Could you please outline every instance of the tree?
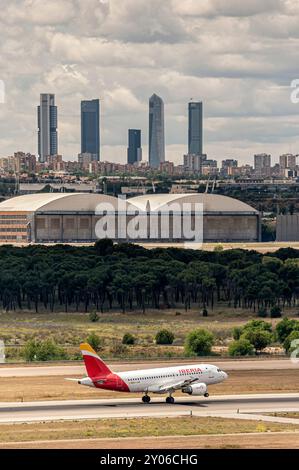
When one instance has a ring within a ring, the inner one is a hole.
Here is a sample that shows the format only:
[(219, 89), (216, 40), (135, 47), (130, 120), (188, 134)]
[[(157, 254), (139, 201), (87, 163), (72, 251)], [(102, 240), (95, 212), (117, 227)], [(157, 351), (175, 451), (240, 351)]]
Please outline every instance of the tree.
[(243, 328), (243, 332), (245, 332), (249, 330), (262, 330), (270, 332), (272, 331), (272, 327), (271, 323), (261, 320), (250, 320)]
[(254, 348), (250, 341), (244, 338), (241, 338), (241, 339), (233, 341), (229, 346), (229, 355), (234, 357), (235, 356), (246, 356), (253, 355), (254, 353)]
[(95, 252), (96, 252), (98, 256), (106, 256), (112, 254), (114, 249), (114, 244), (112, 240), (110, 239), (100, 239), (102, 240), (98, 240), (95, 244)]
[(185, 350), (188, 355), (206, 356), (211, 354), (212, 348), (214, 344), (214, 335), (210, 332), (204, 329), (197, 329), (189, 333), (186, 339)]
[(128, 333), (127, 333), (123, 336), (122, 343), (122, 344), (127, 345), (134, 345), (136, 341), (136, 339), (132, 334)]
[(208, 311), (206, 307), (204, 307), (202, 312), (202, 316), (204, 317), (208, 317)]
[(243, 339), (247, 340), (252, 344), (255, 349), (257, 353), (262, 351), (264, 349), (269, 345), (270, 345), (273, 339), (273, 338), (272, 334), (268, 331), (261, 329), (248, 329), (242, 334), (241, 339)]
[(169, 345), (173, 344), (174, 338), (174, 334), (170, 331), (165, 329), (160, 331), (156, 334), (155, 341), (156, 339), (156, 344), (165, 345)]
[(266, 308), (264, 307), (260, 307), (258, 311), (258, 317), (261, 318), (266, 318), (268, 316), (268, 312)]
[(281, 308), (277, 306), (273, 306), (271, 309), (270, 314), (271, 318), (280, 318), (282, 317), (282, 313)]
[(239, 340), (242, 334), (243, 330), (241, 327), (237, 327), (233, 328), (233, 337), (235, 341)]
[(285, 317), (285, 318), (276, 325), (276, 332), (278, 339), (282, 344), (290, 334), (295, 330), (299, 330), (299, 321)]
[[(289, 354), (293, 352), (295, 350), (299, 350), (299, 330), (295, 330), (290, 333), (290, 334), (285, 340), (283, 344), (285, 351)], [(295, 342), (297, 343), (292, 343)]]

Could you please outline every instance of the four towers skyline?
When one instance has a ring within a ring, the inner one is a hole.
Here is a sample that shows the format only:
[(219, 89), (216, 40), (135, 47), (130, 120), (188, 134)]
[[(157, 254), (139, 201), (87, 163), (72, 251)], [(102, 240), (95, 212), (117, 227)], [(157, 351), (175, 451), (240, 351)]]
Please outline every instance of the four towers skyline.
[[(54, 94), (41, 94), (38, 109), (38, 152), (41, 163), (45, 162), (48, 156), (54, 155), (58, 154), (57, 111)], [(92, 160), (100, 161), (100, 99), (81, 100), (81, 154), (87, 154), (91, 155)], [(149, 100), (149, 152), (148, 157), (149, 165), (154, 168), (159, 168), (160, 164), (165, 162), (165, 137), (164, 104), (163, 99), (154, 93)], [(203, 155), (203, 106), (202, 102), (195, 102), (191, 101), (188, 106), (188, 154), (195, 155)], [(127, 162), (132, 164), (142, 161), (141, 129), (128, 129), (128, 139)]]

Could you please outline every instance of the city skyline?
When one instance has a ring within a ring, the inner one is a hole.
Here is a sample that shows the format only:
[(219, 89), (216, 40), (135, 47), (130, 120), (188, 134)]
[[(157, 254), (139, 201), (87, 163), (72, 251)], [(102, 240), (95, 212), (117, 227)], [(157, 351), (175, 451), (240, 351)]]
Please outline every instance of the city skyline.
[[(177, 0), (156, 1), (132, 0), (128, 1), (70, 0), (63, 5), (55, 0), (41, 7), (40, 0), (25, 2), (11, 0), (2, 6), (3, 26), (1, 30), (1, 79), (5, 84), (5, 102), (0, 104), (0, 155), (10, 155), (19, 148), (36, 154), (36, 129), (31, 126), (36, 118), (36, 98), (40, 91), (51, 91), (59, 98), (59, 135), (64, 136), (59, 143), (59, 150), (68, 161), (77, 154), (80, 147), (80, 115), (77, 103), (86, 98), (100, 95), (102, 104), (102, 160), (125, 162), (126, 156), (128, 127), (144, 129), (144, 155), (148, 154), (147, 114), (145, 112), (148, 98), (154, 90), (166, 103), (167, 126), (165, 130), (166, 159), (179, 163), (186, 152), (186, 134), (189, 127), (184, 105), (193, 97), (205, 103), (205, 152), (219, 161), (225, 157), (248, 161), (257, 153), (269, 152), (278, 160), (279, 155), (287, 152), (298, 153), (299, 143), (299, 104), (290, 103), (291, 81), (297, 78), (297, 47), (299, 40), (296, 25), (299, 18), (298, 4), (292, 0), (242, 3), (229, 0), (188, 1), (188, 7)], [(131, 18), (132, 6), (138, 13), (138, 20)], [(22, 37), (21, 47), (16, 47), (16, 39)], [(293, 47), (286, 49), (290, 40)]]

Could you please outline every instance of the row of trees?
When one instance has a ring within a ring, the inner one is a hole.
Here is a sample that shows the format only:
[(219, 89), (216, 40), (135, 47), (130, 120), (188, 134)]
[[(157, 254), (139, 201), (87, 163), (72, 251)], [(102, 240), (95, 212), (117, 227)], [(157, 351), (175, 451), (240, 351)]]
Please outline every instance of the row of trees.
[(51, 247), (37, 246), (18, 248), (10, 246), (0, 247), (0, 299), (3, 309), (7, 311), (25, 309), (40, 311), (68, 310), (101, 311), (119, 307), (123, 312), (137, 308), (145, 312), (147, 308), (174, 308), (178, 305), (183, 305), (186, 310), (194, 306), (213, 308), (216, 302), (224, 302), (231, 307), (242, 307), (258, 311), (270, 309), (274, 306), (297, 306), (299, 291), (299, 252), (291, 249), (282, 249), (273, 255), (269, 254), (265, 256), (253, 251), (236, 250), (209, 252), (178, 249), (160, 249), (148, 250), (128, 244), (114, 246), (110, 240), (104, 240), (91, 247), (73, 247), (60, 245)]

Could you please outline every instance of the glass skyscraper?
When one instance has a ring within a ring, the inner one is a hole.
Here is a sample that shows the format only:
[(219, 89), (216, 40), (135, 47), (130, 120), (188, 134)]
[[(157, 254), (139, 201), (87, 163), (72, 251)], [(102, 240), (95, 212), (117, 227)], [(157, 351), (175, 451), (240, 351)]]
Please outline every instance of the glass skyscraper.
[(40, 94), (40, 104), (37, 109), (38, 119), (38, 151), (40, 162), (44, 163), (47, 159), (48, 156), (54, 155), (58, 155), (58, 146), (57, 123), (57, 106), (55, 106), (55, 94)]
[(142, 160), (141, 136), (141, 130), (135, 129), (129, 129), (128, 134), (128, 147), (127, 158), (128, 164), (133, 164)]
[(203, 155), (203, 106), (202, 102), (189, 102), (189, 120), (188, 143), (188, 155)]
[(83, 154), (87, 153), (92, 154), (94, 160), (100, 161), (100, 102), (98, 98), (93, 100), (86, 100), (81, 102), (81, 153)]
[(149, 164), (151, 167), (158, 168), (161, 162), (165, 162), (165, 141), (164, 118), (164, 103), (162, 99), (154, 93), (149, 101)]

